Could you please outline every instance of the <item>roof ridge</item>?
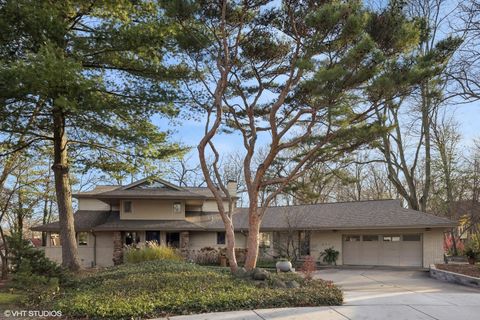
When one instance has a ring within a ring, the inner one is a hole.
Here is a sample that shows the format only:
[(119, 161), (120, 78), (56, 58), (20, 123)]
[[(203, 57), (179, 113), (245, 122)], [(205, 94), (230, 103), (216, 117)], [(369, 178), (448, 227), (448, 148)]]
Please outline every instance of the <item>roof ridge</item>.
[[(371, 200), (367, 200), (349, 201), (329, 202), (316, 203), (312, 204), (295, 204), (285, 205), (269, 206), (266, 208), (286, 207), (292, 207), (307, 206), (328, 205), (342, 204), (349, 203), (356, 203), (371, 202), (392, 201), (400, 201), (400, 199), (373, 199)], [(248, 207), (237, 207), (237, 209), (248, 209)], [(408, 208), (404, 208), (400, 206), (400, 208), (406, 209)]]

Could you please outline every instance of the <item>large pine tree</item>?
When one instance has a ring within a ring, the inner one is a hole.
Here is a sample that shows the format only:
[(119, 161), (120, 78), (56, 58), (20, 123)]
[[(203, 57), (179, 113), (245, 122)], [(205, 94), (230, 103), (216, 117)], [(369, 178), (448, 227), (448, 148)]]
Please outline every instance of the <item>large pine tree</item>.
[(0, 115), (0, 136), (9, 138), (2, 146), (2, 155), (6, 156), (37, 144), (48, 142), (53, 149), (53, 166), (61, 232), (63, 265), (73, 270), (79, 269), (73, 219), (72, 198), (69, 171), (73, 161), (80, 163), (90, 168), (113, 169), (121, 162), (136, 158), (162, 158), (179, 152), (179, 146), (167, 142), (168, 135), (150, 121), (154, 115), (174, 116), (178, 113), (171, 103), (175, 96), (172, 89), (176, 81), (187, 73), (184, 68), (171, 62), (168, 49), (170, 41), (177, 33), (173, 25), (164, 23), (156, 4), (149, 1), (87, 1), (7, 0), (0, 2)]
[[(198, 146), (202, 168), (209, 187), (216, 196), (221, 216), (226, 228), (228, 251), (232, 269), (237, 268), (234, 256), (235, 241), (231, 206), (226, 207), (217, 186), (228, 196), (228, 190), (219, 178), (217, 166), (221, 152), (215, 147), (215, 137), (222, 132), (237, 134), (242, 138), (243, 170), (249, 204), (249, 230), (247, 244), (248, 252), (245, 265), (247, 269), (255, 268), (258, 251), (260, 226), (267, 207), (293, 180), (297, 179), (317, 163), (334, 159), (374, 140), (386, 129), (373, 119), (376, 110), (397, 97), (397, 93), (415, 86), (429, 73), (431, 64), (425, 60), (405, 59), (417, 46), (420, 36), (418, 21), (410, 21), (403, 15), (400, 1), (394, 1), (383, 10), (376, 13), (363, 6), (362, 1), (233, 1), (219, 0), (215, 1), (199, 1), (189, 6), (189, 1), (167, 6), (169, 15), (183, 26), (192, 41), (197, 41), (197, 50), (184, 50), (185, 61), (191, 61), (192, 69), (208, 72), (188, 84), (187, 92), (192, 93), (192, 102), (205, 112), (206, 120), (205, 133)], [(210, 153), (215, 157), (213, 165), (206, 162)], [(437, 62), (432, 55), (430, 62)]]

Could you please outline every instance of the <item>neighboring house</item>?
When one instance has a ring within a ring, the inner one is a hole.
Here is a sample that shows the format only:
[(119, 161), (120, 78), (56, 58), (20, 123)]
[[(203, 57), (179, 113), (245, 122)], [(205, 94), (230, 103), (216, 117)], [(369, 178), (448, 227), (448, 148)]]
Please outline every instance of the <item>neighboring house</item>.
[[(398, 200), (367, 201), (274, 207), (267, 208), (261, 228), (262, 251), (275, 255), (275, 243), (281, 243), (288, 235), (295, 234), (295, 240), (302, 255), (311, 255), (320, 260), (320, 253), (327, 248), (333, 247), (340, 252), (337, 265), (375, 265), (428, 267), (431, 263), (443, 262), (443, 234), (456, 224), (447, 219), (404, 208)], [(151, 241), (179, 248), (183, 253), (189, 255), (205, 248), (225, 248), (225, 238), (223, 224), (217, 211), (217, 206), (209, 188), (197, 188), (179, 187), (160, 179), (144, 179), (126, 186), (97, 186), (94, 190), (75, 194), (79, 202), (79, 210), (74, 214), (79, 254), (83, 266), (109, 266), (122, 262), (122, 254), (124, 246)], [(48, 257), (61, 262), (61, 252), (58, 222), (34, 227), (31, 230), (48, 232), (49, 243), (44, 249)], [(248, 211), (243, 208), (235, 208), (234, 223), (236, 234), (236, 246), (241, 250), (245, 248), (248, 229)], [(236, 183), (231, 181), (228, 185), (230, 193), (236, 196)]]

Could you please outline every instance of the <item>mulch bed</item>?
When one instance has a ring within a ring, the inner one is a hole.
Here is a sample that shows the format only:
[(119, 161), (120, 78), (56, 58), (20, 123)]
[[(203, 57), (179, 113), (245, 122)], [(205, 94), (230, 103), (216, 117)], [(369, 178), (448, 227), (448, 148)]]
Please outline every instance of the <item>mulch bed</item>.
[(466, 275), (474, 277), (480, 278), (480, 265), (460, 264), (435, 264), (436, 268), (439, 269), (457, 273)]

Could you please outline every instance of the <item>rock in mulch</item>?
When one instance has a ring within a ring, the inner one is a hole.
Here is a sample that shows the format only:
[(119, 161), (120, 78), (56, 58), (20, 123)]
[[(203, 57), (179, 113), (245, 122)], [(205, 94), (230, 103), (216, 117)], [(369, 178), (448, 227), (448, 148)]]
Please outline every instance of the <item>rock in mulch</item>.
[(251, 277), (251, 273), (246, 270), (245, 268), (241, 267), (242, 268), (238, 268), (234, 273), (234, 276), (238, 278), (245, 279), (249, 278)]
[(256, 268), (253, 270), (252, 277), (254, 280), (263, 280), (261, 281), (268, 279), (270, 275), (269, 272), (263, 269), (257, 268)]

